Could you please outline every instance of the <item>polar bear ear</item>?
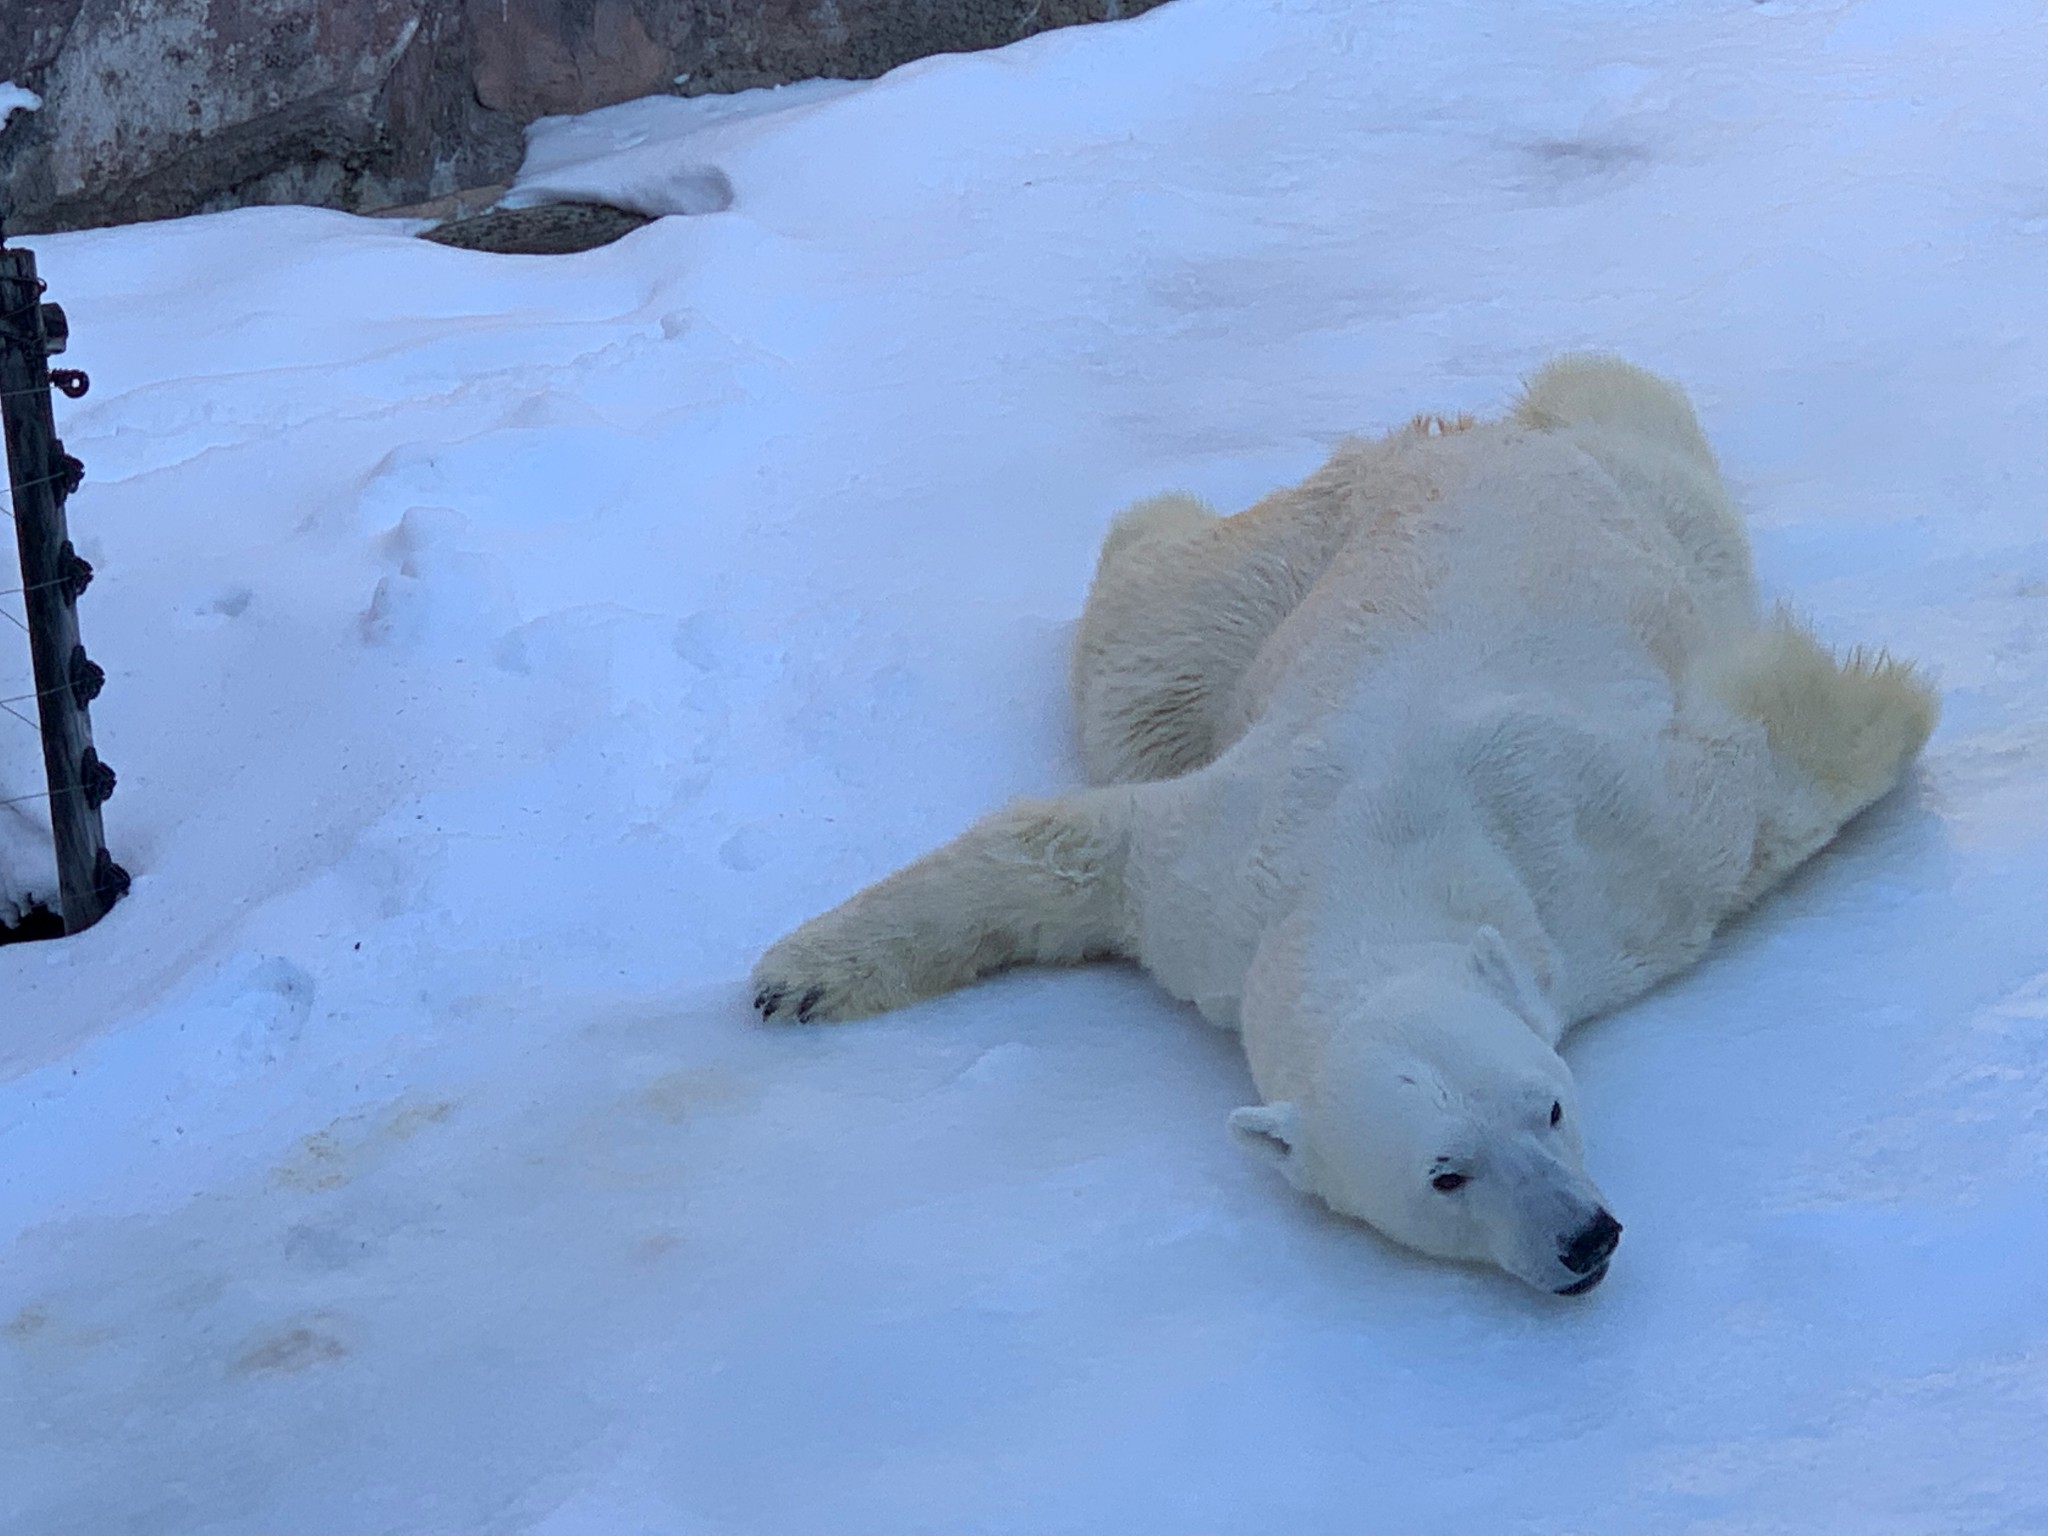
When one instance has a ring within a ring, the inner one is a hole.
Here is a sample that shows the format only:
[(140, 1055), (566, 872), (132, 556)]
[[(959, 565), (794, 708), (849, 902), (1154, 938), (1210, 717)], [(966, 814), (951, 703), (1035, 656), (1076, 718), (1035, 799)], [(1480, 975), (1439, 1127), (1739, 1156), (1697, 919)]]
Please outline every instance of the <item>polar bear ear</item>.
[(1301, 1115), (1298, 1105), (1291, 1100), (1277, 1103), (1246, 1106), (1233, 1110), (1228, 1119), (1230, 1131), (1240, 1146), (1261, 1158), (1278, 1163), (1290, 1172), (1299, 1135)]
[(1555, 1011), (1541, 992), (1533, 975), (1513, 952), (1497, 929), (1487, 924), (1478, 930), (1473, 941), (1472, 966), (1478, 978), (1545, 1040), (1554, 1042), (1562, 1030)]

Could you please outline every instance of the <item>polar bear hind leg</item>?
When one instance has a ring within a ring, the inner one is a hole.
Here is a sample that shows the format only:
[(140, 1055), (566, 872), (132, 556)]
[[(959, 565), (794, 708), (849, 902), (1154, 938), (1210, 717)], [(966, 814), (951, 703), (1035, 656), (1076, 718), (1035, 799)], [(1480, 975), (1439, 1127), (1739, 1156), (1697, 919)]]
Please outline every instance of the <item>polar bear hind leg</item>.
[(1777, 624), (1754, 633), (1712, 667), (1711, 687), (1734, 710), (1764, 726), (1779, 787), (1761, 828), (1743, 903), (1752, 902), (1831, 840), (1845, 823), (1894, 788), (1930, 734), (1940, 712), (1936, 696), (1910, 664), (1859, 649), (1838, 660), (1803, 627), (1782, 615)]
[(756, 1007), (765, 1018), (817, 1022), (863, 1017), (948, 991), (1010, 966), (1027, 963), (1070, 963), (1128, 953), (1123, 877), (1131, 792), (1105, 789), (1051, 801), (1021, 801), (985, 819), (952, 841), (795, 930), (768, 950), (753, 972)]
[(1349, 526), (1341, 498), (1306, 496), (1293, 487), (1233, 516), (1221, 517), (1192, 496), (1164, 495), (1139, 502), (1118, 516), (1107, 535), (1078, 629), (1070, 679), (1084, 769), (1093, 784), (1138, 783), (1175, 777), (1206, 765), (1231, 743), (1233, 697), (1266, 641), (1299, 604), (1328, 564)]
[(1688, 398), (1678, 386), (1618, 359), (1600, 354), (1569, 354), (1546, 365), (1529, 379), (1512, 416), (1520, 426), (1562, 434), (1598, 462), (1639, 509), (1655, 515), (1664, 525), (1688, 571), (1688, 587), (1710, 629), (1731, 634), (1756, 624), (1757, 602), (1749, 541)]
[(1611, 355), (1590, 352), (1566, 354), (1549, 362), (1528, 379), (1511, 418), (1524, 427), (1551, 431), (1576, 426), (1598, 426), (1627, 431), (1678, 447), (1712, 467), (1714, 459), (1689, 400), (1678, 386)]
[(1193, 497), (1174, 494), (1142, 500), (1118, 515), (1107, 534), (1078, 629), (1072, 665), (1071, 689), (1084, 768), (1092, 783), (1139, 782), (1173, 777), (1205, 764), (1215, 753), (1218, 706), (1242, 668), (1220, 677), (1216, 658), (1202, 641), (1202, 588), (1215, 562), (1207, 539), (1221, 522), (1213, 511)]

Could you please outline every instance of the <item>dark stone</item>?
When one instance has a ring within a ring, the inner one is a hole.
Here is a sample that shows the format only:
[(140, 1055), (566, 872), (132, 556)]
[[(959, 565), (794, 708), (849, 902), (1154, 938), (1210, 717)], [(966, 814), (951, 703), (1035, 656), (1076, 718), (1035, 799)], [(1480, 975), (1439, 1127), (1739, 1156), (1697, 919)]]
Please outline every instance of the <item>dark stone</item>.
[(648, 216), (601, 204), (565, 203), (514, 209), (497, 209), (444, 223), (423, 233), (422, 237), (437, 243), (478, 251), (517, 254), (563, 254), (591, 249), (611, 242), (651, 221)]
[(521, 158), (523, 125), (539, 115), (579, 112), (660, 91), (723, 92), (819, 76), (869, 79), (917, 56), (999, 46), (1052, 27), (1138, 14), (1161, 0), (153, 0), (1, 0), (0, 75), (43, 96), (42, 111), (16, 114), (0, 134), (0, 211), (17, 232), (80, 228), (262, 203), (299, 202), (367, 212), (509, 180)]

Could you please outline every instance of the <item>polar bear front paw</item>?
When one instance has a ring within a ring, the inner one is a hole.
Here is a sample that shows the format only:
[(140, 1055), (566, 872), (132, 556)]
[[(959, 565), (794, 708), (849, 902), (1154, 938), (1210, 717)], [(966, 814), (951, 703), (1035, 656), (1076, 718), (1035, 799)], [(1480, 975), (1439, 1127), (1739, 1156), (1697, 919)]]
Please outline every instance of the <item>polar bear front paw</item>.
[(822, 941), (814, 923), (770, 947), (753, 971), (754, 1007), (764, 1020), (792, 1020), (800, 1024), (844, 1021), (876, 1013), (909, 1000), (899, 989), (887, 986), (874, 965), (844, 946)]
[[(764, 1019), (773, 1019), (789, 1001), (789, 993), (782, 988), (769, 985), (761, 988), (755, 995), (754, 1006)], [(792, 1013), (797, 1022), (811, 1022), (824, 995), (823, 986), (813, 986), (798, 999)]]

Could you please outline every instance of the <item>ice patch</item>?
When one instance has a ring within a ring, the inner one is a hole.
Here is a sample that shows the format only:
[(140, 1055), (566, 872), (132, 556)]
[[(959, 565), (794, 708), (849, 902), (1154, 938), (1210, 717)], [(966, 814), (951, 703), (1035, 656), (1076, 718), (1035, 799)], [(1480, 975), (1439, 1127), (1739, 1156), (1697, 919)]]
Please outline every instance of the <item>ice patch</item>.
[(527, 154), (504, 204), (514, 207), (561, 201), (598, 201), (653, 216), (723, 212), (734, 204), (735, 191), (721, 163), (724, 152), (837, 98), (866, 89), (869, 83), (819, 79), (719, 96), (652, 96), (574, 117), (541, 118), (527, 128)]
[(719, 858), (730, 868), (743, 873), (759, 869), (777, 856), (780, 850), (779, 841), (770, 829), (758, 822), (737, 830), (719, 846)]

